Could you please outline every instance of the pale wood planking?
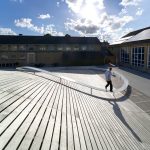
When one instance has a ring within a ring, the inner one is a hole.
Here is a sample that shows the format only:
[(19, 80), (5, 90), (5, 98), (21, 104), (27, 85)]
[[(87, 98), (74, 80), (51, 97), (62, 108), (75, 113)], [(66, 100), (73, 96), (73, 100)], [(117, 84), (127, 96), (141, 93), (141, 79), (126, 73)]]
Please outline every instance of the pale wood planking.
[[(129, 105), (123, 105), (120, 110), (125, 120), (138, 135), (142, 139), (143, 143), (137, 141), (127, 126), (116, 115), (117, 111), (114, 112), (112, 105), (106, 101), (101, 101), (101, 100), (72, 89), (49, 80), (43, 79), (37, 76), (29, 74), (27, 76), (23, 73), (19, 73), (15, 72), (12, 76), (10, 72), (3, 74), (3, 80), (8, 74), (10, 81), (10, 83), (5, 80), (4, 84), (0, 85), (0, 96), (3, 96), (2, 100), (3, 108), (1, 107), (0, 117), (1, 121), (0, 129), (1, 133), (0, 140), (0, 149), (5, 149), (9, 150), (22, 149), (24, 150), (29, 149), (41, 149), (45, 150), (52, 149), (69, 150), (80, 149), (84, 150), (88, 149), (116, 150), (131, 150), (133, 149), (138, 150), (149, 149), (150, 138), (150, 134), (148, 126), (150, 122), (149, 118), (143, 119), (136, 114), (131, 112), (128, 112), (123, 109)], [(67, 85), (82, 90), (82, 87), (66, 82)], [(115, 98), (110, 94), (101, 92), (102, 97), (110, 97)], [(20, 78), (19, 80), (15, 80), (15, 78)], [(41, 72), (40, 75), (44, 75)], [(13, 80), (11, 85), (11, 79)], [(2, 89), (4, 86), (4, 92)], [(136, 110), (133, 105), (132, 107)], [(85, 91), (89, 89), (84, 89)]]
[[(14, 118), (16, 120), (12, 122), (11, 125), (9, 124), (9, 127), (6, 127), (7, 124), (8, 126), (8, 124), (4, 122), (5, 121), (7, 121), (8, 120), (10, 122), (9, 120), (13, 120), (12, 119), (10, 115), (8, 119), (7, 117), (7, 120), (4, 120), (1, 124), (0, 129), (0, 130), (2, 134), (3, 130), (7, 130), (1, 135), (0, 140), (0, 148), (2, 148), (5, 144), (9, 143), (9, 139), (10, 141), (11, 139), (15, 134), (18, 129), (24, 121), (29, 114), (30, 116), (30, 113), (35, 106), (36, 106), (37, 102), (41, 96), (41, 92), (42, 93), (45, 91), (41, 88), (43, 88), (48, 84), (46, 84), (42, 85), (35, 93), (32, 94), (34, 95), (33, 98), (35, 97), (34, 101), (32, 101), (30, 105), (27, 107), (26, 108), (24, 111), (18, 114), (20, 116), (18, 116)], [(2, 124), (3, 122), (3, 126)]]
[(39, 124), (39, 127), (36, 133), (35, 134), (33, 139), (32, 140), (32, 144), (31, 142), (30, 146), (32, 150), (36, 149), (40, 149), (40, 148), (42, 144), (44, 135), (46, 129), (46, 125), (48, 124), (51, 108), (52, 109), (51, 105), (53, 101), (53, 98), (52, 100), (54, 93), (54, 89), (55, 91), (57, 86), (58, 85), (54, 84), (51, 86), (51, 90), (49, 92), (48, 97), (47, 95), (46, 99), (48, 102), (48, 103), (44, 111), (43, 115)]
[[(133, 137), (131, 133), (130, 132), (117, 116), (113, 113), (115, 112), (110, 113), (111, 110), (109, 109), (107, 109), (107, 105), (106, 105), (102, 107), (104, 107), (105, 108), (106, 106), (105, 113), (102, 114), (105, 115), (101, 117), (106, 120), (106, 125), (109, 125), (109, 121), (110, 123), (110, 127), (113, 128), (118, 127), (118, 129), (115, 131), (118, 131), (118, 134), (122, 136), (120, 136), (120, 140), (122, 140), (121, 144), (122, 143), (123, 144), (124, 142), (124, 146), (127, 147), (128, 147), (129, 150), (131, 145), (131, 150), (133, 146), (135, 150), (136, 148), (137, 150), (137, 145), (139, 145), (139, 143), (137, 143), (137, 140), (136, 142), (134, 138), (132, 138), (130, 141), (130, 137)], [(102, 113), (103, 112), (98, 113), (101, 115)], [(94, 105), (96, 104), (94, 103), (93, 103)], [(119, 128), (120, 126), (122, 128)], [(136, 143), (135, 145), (135, 141)], [(113, 120), (115, 121), (112, 121)], [(127, 137), (129, 138), (126, 138)]]
[(66, 104), (67, 102), (67, 128), (68, 126), (67, 131), (67, 146), (68, 150), (70, 150), (68, 149), (74, 150), (75, 146), (74, 148), (74, 137), (73, 132), (72, 117), (71, 111), (70, 96), (69, 89), (68, 87), (66, 92), (67, 92), (66, 96), (67, 100)]
[[(48, 98), (47, 100), (46, 98), (49, 93), (49, 91), (51, 88), (49, 83), (48, 86), (45, 87), (43, 91), (44, 91), (41, 95), (37, 103), (36, 104), (36, 105), (32, 110), (30, 114), (26, 119), (22, 125), (21, 128), (25, 130), (25, 133), (22, 138), (20, 143), (19, 144), (18, 149), (23, 149), (25, 146), (28, 150), (30, 146), (32, 143), (32, 139), (33, 141), (36, 134), (37, 129), (38, 131), (39, 124), (43, 115), (43, 114), (48, 102)], [(20, 130), (21, 132), (21, 129)]]
[(61, 111), (61, 127), (60, 125), (61, 129), (59, 130), (61, 130), (60, 134), (59, 143), (59, 149), (62, 150), (66, 150), (67, 148), (67, 128), (68, 130), (67, 123), (67, 88), (63, 86), (63, 99)]
[(45, 130), (42, 142), (40, 146), (41, 149), (46, 150), (50, 149), (52, 139), (53, 135), (55, 121), (56, 115), (56, 109), (53, 108), (55, 103), (55, 106), (58, 105), (60, 90), (61, 89), (60, 85), (57, 85), (57, 86), (56, 90), (55, 90), (51, 100), (51, 102), (48, 110), (49, 114), (48, 121), (47, 121)]

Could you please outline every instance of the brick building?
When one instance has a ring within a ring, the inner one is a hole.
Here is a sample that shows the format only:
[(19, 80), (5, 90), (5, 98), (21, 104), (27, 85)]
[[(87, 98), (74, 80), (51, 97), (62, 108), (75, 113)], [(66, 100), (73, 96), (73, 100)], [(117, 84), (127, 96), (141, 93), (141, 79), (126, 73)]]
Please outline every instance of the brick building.
[(0, 67), (9, 67), (19, 65), (35, 65), (39, 64), (50, 65), (96, 65), (104, 63), (104, 55), (109, 55), (109, 53), (105, 51), (102, 51), (101, 46), (102, 44), (97, 37), (71, 37), (70, 35), (62, 36), (52, 36), (47, 34), (47, 35), (42, 36), (38, 36), (10, 35), (0, 35)]

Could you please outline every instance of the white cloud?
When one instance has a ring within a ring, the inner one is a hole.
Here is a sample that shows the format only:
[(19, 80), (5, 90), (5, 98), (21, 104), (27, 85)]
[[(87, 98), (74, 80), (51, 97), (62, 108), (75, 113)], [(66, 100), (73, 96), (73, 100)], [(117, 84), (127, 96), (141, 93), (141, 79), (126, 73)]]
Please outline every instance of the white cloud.
[(87, 35), (92, 34), (90, 35), (97, 33), (99, 29), (99, 28), (98, 24), (93, 24), (87, 20), (85, 19), (77, 19), (79, 20), (68, 19), (68, 20), (65, 24), (66, 29), (69, 30), (73, 30), (77, 32), (81, 35), (85, 35), (83, 36)]
[(17, 27), (27, 28), (28, 29), (32, 31), (37, 32), (41, 34), (46, 34), (48, 33), (55, 36), (57, 35), (61, 35), (60, 36), (64, 34), (61, 32), (57, 32), (54, 25), (52, 24), (44, 26), (45, 25), (39, 26), (37, 26), (32, 23), (32, 19), (28, 18), (22, 18), (20, 19), (14, 21), (14, 22)]
[(12, 29), (8, 28), (0, 28), (0, 35), (16, 35), (16, 34)]
[(47, 25), (44, 29), (44, 30), (43, 34), (47, 34), (48, 33), (55, 36), (62, 36), (65, 35), (61, 32), (57, 32), (54, 28), (56, 27), (53, 25)]
[(122, 0), (120, 4), (121, 4), (121, 5), (126, 7), (127, 6), (135, 6), (140, 5), (138, 4), (142, 1), (140, 0)]
[(120, 17), (114, 16), (110, 16), (105, 13), (104, 12), (98, 20), (94, 22), (86, 19), (76, 19), (78, 20), (69, 19), (66, 21), (65, 26), (67, 30), (72, 30), (79, 33), (82, 36), (97, 36), (102, 40), (109, 40), (110, 42), (115, 40), (114, 38), (122, 36), (123, 35), (119, 33), (121, 32), (123, 33), (126, 28), (124, 28), (125, 25), (130, 22), (134, 20), (132, 16), (126, 16)]
[(32, 22), (31, 24), (32, 20), (33, 19), (27, 18), (20, 18), (22, 19), (15, 20), (15, 25), (19, 27), (26, 28), (24, 27), (28, 28), (32, 28), (33, 26)]
[(42, 14), (37, 17), (40, 19), (49, 19), (50, 17), (50, 15), (48, 14)]
[(108, 13), (105, 8), (104, 1), (105, 0), (67, 0), (65, 1), (68, 6), (68, 7), (74, 15), (74, 19), (68, 18), (70, 19), (67, 19), (65, 23), (64, 23), (67, 30), (71, 30), (77, 32), (79, 35), (84, 36), (96, 36), (100, 38), (102, 40), (109, 40), (109, 42), (111, 42), (117, 39), (125, 34), (131, 30), (131, 28), (126, 27), (128, 23), (135, 20), (134, 16), (135, 18), (136, 13), (135, 9), (134, 9), (131, 14), (126, 6), (134, 6), (139, 5), (141, 0), (124, 0), (119, 4), (123, 5), (123, 9), (119, 13), (115, 15), (109, 14)]
[(136, 13), (137, 16), (141, 16), (142, 15), (144, 10), (140, 8), (139, 7)]
[[(68, 0), (64, 1), (66, 2), (68, 6), (72, 11), (76, 13), (80, 13), (83, 9), (85, 9), (84, 5), (85, 6), (89, 8), (94, 7), (96, 9), (100, 9), (100, 10), (104, 9), (104, 5), (103, 0)], [(92, 12), (92, 10), (88, 9), (89, 12)]]
[(123, 8), (119, 14), (120, 15), (126, 15), (128, 12), (126, 8)]
[(60, 2), (56, 2), (57, 7), (61, 6), (60, 5)]

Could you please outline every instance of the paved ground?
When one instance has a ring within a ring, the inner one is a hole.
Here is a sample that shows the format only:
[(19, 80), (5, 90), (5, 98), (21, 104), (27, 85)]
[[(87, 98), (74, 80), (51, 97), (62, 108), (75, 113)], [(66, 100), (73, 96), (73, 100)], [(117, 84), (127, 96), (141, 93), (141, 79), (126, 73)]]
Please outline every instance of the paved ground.
[(137, 71), (132, 69), (124, 68), (120, 67), (122, 68), (116, 68), (114, 69), (121, 73), (129, 80), (129, 84), (135, 89), (150, 97), (150, 74)]
[(115, 68), (115, 70), (119, 72), (125, 76), (129, 81), (130, 86), (132, 87), (132, 91), (130, 96), (130, 100), (131, 100), (138, 106), (143, 110), (149, 114), (150, 114), (150, 74), (144, 73), (134, 70), (133, 70), (126, 68)]
[[(132, 101), (144, 111), (149, 114), (150, 114), (150, 75), (148, 74), (133, 70), (125, 68), (113, 68), (114, 70), (122, 74), (129, 80), (130, 88), (130, 93), (129, 97), (131, 101)], [(86, 69), (85, 70), (79, 67), (75, 67), (75, 69), (71, 70), (72, 69), (66, 70), (68, 69), (63, 69), (59, 68), (59, 71), (61, 71), (61, 75), (60, 72), (57, 72), (57, 67), (55, 71), (51, 68), (47, 69), (49, 70), (54, 72), (52, 73), (65, 77), (67, 77), (86, 84), (93, 85), (100, 88), (104, 88), (106, 83), (105, 80), (104, 72), (100, 71), (94, 71)], [(119, 88), (123, 85), (122, 81), (117, 78), (112, 78), (114, 88)], [(93, 77), (95, 82), (92, 81)], [(101, 77), (101, 80), (99, 80), (99, 77)]]
[[(0, 71), (0, 150), (26, 150), (30, 149), (35, 150), (41, 149), (46, 150), (50, 149), (53, 150), (97, 150), (150, 150), (150, 117), (130, 100), (126, 99), (120, 102), (112, 101), (106, 101), (106, 97), (110, 97), (110, 100), (114, 100), (113, 95), (107, 92), (100, 92), (101, 98), (96, 98), (91, 96), (69, 88), (52, 81), (34, 75), (13, 71)], [(90, 78), (90, 84), (96, 84), (98, 80), (91, 72), (85, 79), (84, 74), (80, 73), (74, 74), (74, 77), (82, 76), (82, 81), (88, 79), (88, 83)], [(103, 79), (99, 78), (99, 83), (104, 83)], [(67, 73), (69, 79), (72, 75), (72, 74)]]

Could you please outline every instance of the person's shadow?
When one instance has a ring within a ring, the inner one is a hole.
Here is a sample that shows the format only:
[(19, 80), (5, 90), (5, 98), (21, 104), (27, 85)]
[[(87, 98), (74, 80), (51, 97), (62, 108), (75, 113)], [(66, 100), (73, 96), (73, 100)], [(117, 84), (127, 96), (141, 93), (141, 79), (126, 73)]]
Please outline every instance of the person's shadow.
[(113, 105), (113, 109), (115, 114), (121, 121), (130, 131), (135, 138), (140, 142), (142, 142), (140, 138), (130, 126), (126, 121), (122, 114), (122, 113), (118, 105), (115, 101), (111, 102), (113, 101), (109, 101), (110, 104)]

